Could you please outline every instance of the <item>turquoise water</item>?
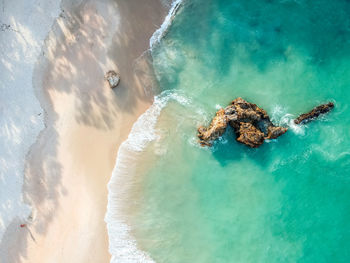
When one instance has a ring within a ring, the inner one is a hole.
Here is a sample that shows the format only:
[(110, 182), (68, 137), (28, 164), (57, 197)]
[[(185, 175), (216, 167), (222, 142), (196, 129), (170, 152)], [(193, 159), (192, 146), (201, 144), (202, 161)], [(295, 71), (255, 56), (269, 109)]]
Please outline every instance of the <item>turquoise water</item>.
[[(155, 129), (156, 139), (149, 143), (137, 159), (134, 189), (137, 193), (128, 204), (131, 228), (140, 248), (147, 252), (156, 262), (202, 263), (225, 262), (350, 262), (350, 27), (350, 1), (309, 1), (305, 0), (285, 1), (214, 0), (210, 1), (189, 0), (184, 2), (167, 35), (152, 52), (154, 66), (161, 90), (157, 100), (168, 101), (159, 116)], [(290, 127), (288, 132), (276, 140), (265, 143), (260, 149), (251, 149), (236, 142), (232, 130), (228, 130), (222, 139), (209, 149), (199, 147), (196, 140), (196, 128), (202, 124), (208, 124), (218, 108), (223, 107), (238, 96), (259, 105), (269, 113), (275, 123)], [(335, 109), (328, 115), (303, 127), (294, 127), (290, 121), (299, 114), (328, 101), (335, 102)]]

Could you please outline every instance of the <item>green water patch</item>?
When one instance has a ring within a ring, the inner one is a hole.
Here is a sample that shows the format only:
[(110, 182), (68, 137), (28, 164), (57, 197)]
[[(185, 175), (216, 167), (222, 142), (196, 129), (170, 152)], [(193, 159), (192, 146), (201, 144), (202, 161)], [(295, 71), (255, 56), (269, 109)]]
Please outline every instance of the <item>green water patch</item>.
[[(152, 52), (154, 67), (162, 92), (159, 96), (181, 96), (184, 100), (170, 100), (159, 116), (155, 131), (158, 137), (148, 145), (135, 165), (143, 168), (145, 162), (152, 162), (145, 171), (140, 168), (136, 185), (140, 195), (130, 204), (132, 208), (131, 226), (139, 247), (143, 249), (157, 262), (350, 262), (350, 252), (350, 109), (349, 105), (350, 89), (350, 11), (350, 3), (346, 1), (246, 1), (209, 1), (189, 0), (184, 2), (167, 35)], [(218, 107), (224, 107), (238, 95), (266, 109), (275, 123), (291, 127), (289, 131), (278, 139), (269, 142), (258, 149), (250, 149), (236, 142), (230, 128), (212, 148), (201, 148), (196, 141), (196, 128), (201, 124), (208, 124)], [(319, 104), (332, 100), (335, 104), (335, 110), (318, 120), (302, 127), (290, 125), (293, 118)]]

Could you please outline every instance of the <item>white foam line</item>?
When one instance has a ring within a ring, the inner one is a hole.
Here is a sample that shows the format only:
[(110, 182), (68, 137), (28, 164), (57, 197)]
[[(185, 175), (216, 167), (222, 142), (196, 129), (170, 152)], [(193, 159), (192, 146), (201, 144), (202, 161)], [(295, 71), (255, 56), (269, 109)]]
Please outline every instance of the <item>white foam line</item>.
[(174, 100), (182, 104), (188, 104), (188, 100), (184, 97), (180, 96), (173, 92), (163, 92), (160, 96), (156, 96), (153, 104), (145, 113), (140, 116), (133, 126), (127, 140), (122, 143), (119, 149), (115, 165), (108, 187), (108, 199), (107, 212), (105, 218), (107, 225), (109, 240), (109, 250), (112, 256), (111, 262), (114, 263), (120, 262), (131, 263), (135, 262), (139, 263), (154, 262), (149, 255), (138, 249), (135, 241), (130, 235), (130, 229), (126, 222), (123, 220), (120, 205), (122, 205), (125, 197), (132, 185), (132, 179), (135, 174), (135, 168), (132, 164), (136, 163), (139, 156), (148, 143), (158, 138), (155, 130), (155, 126), (162, 110), (167, 104), (169, 100)]
[[(108, 202), (105, 220), (107, 227), (109, 239), (109, 251), (112, 256), (111, 263), (150, 263), (155, 261), (146, 253), (138, 249), (136, 242), (130, 235), (130, 228), (121, 215), (121, 206), (124, 197), (130, 188), (130, 177), (132, 177), (135, 171), (135, 167), (129, 164), (135, 163), (138, 157), (146, 146), (150, 142), (156, 139), (155, 127), (158, 118), (162, 110), (170, 99), (174, 99), (182, 103), (186, 103), (186, 99), (170, 92), (161, 98), (161, 95), (156, 97), (153, 104), (145, 113), (140, 116), (133, 126), (127, 140), (122, 143), (118, 151), (116, 162), (111, 178), (108, 184)], [(176, 14), (181, 4), (182, 0), (175, 0), (172, 4), (169, 12), (164, 21), (159, 29), (155, 31), (150, 40), (150, 50), (164, 37)]]
[(172, 4), (169, 12), (165, 19), (160, 28), (156, 30), (150, 39), (150, 48), (151, 48), (161, 40), (166, 34), (167, 33), (172, 22), (180, 7), (183, 0), (174, 0)]
[(148, 255), (137, 248), (136, 243), (129, 235), (129, 227), (120, 216), (120, 209), (119, 205), (126, 193), (130, 185), (126, 184), (128, 177), (133, 176), (134, 168), (132, 165), (136, 160), (139, 154), (146, 145), (149, 142), (156, 138), (154, 131), (154, 127), (161, 110), (165, 105), (155, 100), (154, 104), (142, 115), (138, 119), (134, 125), (126, 141), (123, 142), (119, 149), (115, 167), (112, 173), (111, 179), (108, 185), (108, 189), (109, 193), (108, 198), (107, 212), (105, 218), (109, 236), (109, 250), (112, 256), (111, 262), (154, 262)]

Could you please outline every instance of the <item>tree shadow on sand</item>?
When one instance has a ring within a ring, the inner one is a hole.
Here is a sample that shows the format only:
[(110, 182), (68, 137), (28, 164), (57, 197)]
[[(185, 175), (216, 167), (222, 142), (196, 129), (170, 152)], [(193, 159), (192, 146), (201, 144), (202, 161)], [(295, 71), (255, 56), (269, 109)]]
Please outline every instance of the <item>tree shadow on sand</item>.
[[(92, 1), (87, 0), (75, 6), (65, 2), (61, 4), (62, 12), (55, 22), (49, 35), (46, 40), (40, 57), (35, 67), (33, 81), (37, 96), (45, 113), (45, 128), (39, 135), (37, 141), (31, 148), (27, 156), (23, 193), (24, 200), (33, 207), (33, 213), (27, 221), (23, 222), (18, 218), (14, 220), (7, 229), (0, 243), (0, 255), (6, 255), (4, 263), (11, 262), (20, 262), (28, 257), (27, 249), (29, 244), (35, 242), (36, 236), (43, 236), (48, 232), (48, 228), (60, 206), (59, 198), (69, 193), (62, 184), (63, 167), (58, 158), (58, 150), (61, 143), (58, 128), (65, 112), (58, 112), (54, 106), (58, 99), (69, 107), (73, 107), (75, 113), (74, 120), (81, 125), (109, 132), (115, 128), (115, 120), (121, 112), (133, 113), (136, 101), (151, 101), (153, 97), (145, 95), (145, 90), (149, 90), (154, 83), (150, 57), (147, 54), (137, 60), (148, 46), (148, 40), (156, 28), (160, 26), (166, 10), (154, 11), (148, 2), (140, 1), (130, 4), (123, 1), (115, 1), (103, 0), (97, 4)], [(121, 74), (121, 82), (117, 89), (113, 90), (109, 89), (104, 80), (105, 73), (114, 67)], [(112, 34), (118, 28), (124, 28), (119, 32)], [(159, 5), (158, 0), (152, 0), (155, 4)], [(19, 227), (24, 223), (27, 227)], [(130, 22), (130, 17), (136, 20)]]

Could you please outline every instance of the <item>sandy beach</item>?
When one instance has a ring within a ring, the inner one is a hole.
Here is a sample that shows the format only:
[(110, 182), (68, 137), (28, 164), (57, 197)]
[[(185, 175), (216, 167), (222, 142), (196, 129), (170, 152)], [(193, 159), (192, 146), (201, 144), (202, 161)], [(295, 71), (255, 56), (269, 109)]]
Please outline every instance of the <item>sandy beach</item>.
[[(162, 23), (168, 9), (158, 0), (126, 1), (106, 0), (96, 1), (62, 1), (61, 6), (62, 11), (45, 42), (42, 53), (35, 67), (33, 81), (36, 94), (45, 113), (45, 126), (27, 156), (23, 191), (24, 199), (32, 208), (32, 214), (27, 221), (14, 220), (6, 231), (0, 245), (0, 261), (5, 263), (14, 262), (109, 262), (107, 229), (104, 220), (107, 204), (107, 184), (111, 176), (119, 146), (127, 137), (133, 123), (151, 104), (153, 97), (144, 90), (150, 88), (148, 80), (151, 74), (145, 60), (138, 59), (149, 46), (149, 40), (153, 33)], [(104, 78), (105, 73), (112, 69), (120, 73), (122, 81), (115, 90), (110, 89)], [(27, 224), (22, 229), (19, 224)]]

